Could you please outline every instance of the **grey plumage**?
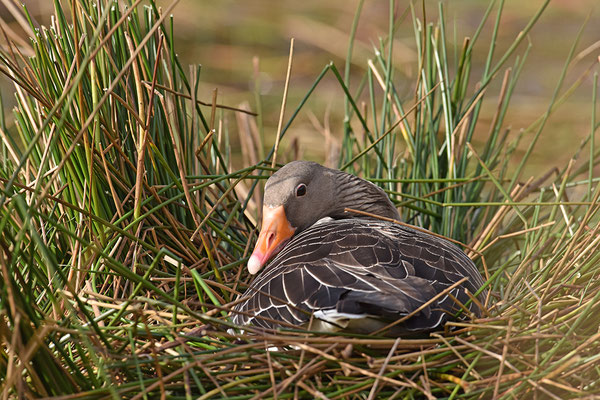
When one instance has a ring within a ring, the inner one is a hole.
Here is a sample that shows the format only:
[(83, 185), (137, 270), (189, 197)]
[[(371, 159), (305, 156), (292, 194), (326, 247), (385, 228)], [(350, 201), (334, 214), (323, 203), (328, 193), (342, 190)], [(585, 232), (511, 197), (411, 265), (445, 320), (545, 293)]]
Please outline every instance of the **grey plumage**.
[[(344, 329), (366, 333), (379, 329), (411, 313), (464, 277), (468, 279), (386, 333), (394, 335), (410, 335), (437, 329), (456, 314), (466, 315), (454, 299), (463, 304), (469, 303), (468, 310), (476, 315), (481, 314), (478, 307), (465, 292), (475, 293), (484, 283), (482, 277), (473, 263), (458, 247), (447, 241), (427, 233), (389, 222), (342, 213), (343, 207), (350, 207), (398, 219), (398, 213), (383, 191), (374, 185), (354, 176), (325, 168), (315, 163), (297, 162), (285, 166), (267, 182), (264, 204), (272, 206), (284, 205), (292, 226), (305, 225), (266, 267), (241, 297), (245, 300), (234, 307), (233, 320), (238, 325), (253, 325), (266, 328), (277, 328), (283, 326), (305, 326), (313, 319), (311, 329), (330, 330)], [(316, 196), (308, 200), (314, 207), (297, 207), (303, 199), (294, 198), (293, 193), (299, 182), (305, 183)], [(335, 219), (315, 224), (316, 220), (327, 216)], [(318, 188), (332, 190), (328, 195)]]

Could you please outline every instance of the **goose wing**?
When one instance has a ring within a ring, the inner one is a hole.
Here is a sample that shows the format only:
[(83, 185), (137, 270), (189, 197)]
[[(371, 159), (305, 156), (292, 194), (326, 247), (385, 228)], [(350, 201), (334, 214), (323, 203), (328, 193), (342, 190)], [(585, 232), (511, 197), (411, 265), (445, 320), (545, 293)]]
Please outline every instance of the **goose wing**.
[[(241, 325), (251, 324), (267, 328), (306, 325), (312, 317), (336, 328), (351, 326), (352, 330), (368, 330), (380, 326), (384, 326), (422, 307), (420, 311), (396, 327), (396, 333), (427, 331), (436, 328), (460, 309), (454, 299), (463, 304), (470, 300), (465, 290), (474, 293), (483, 283), (478, 271), (469, 258), (453, 244), (428, 234), (402, 226), (381, 221), (350, 219), (317, 224), (296, 236), (255, 280), (243, 296), (244, 300), (234, 308), (234, 322)], [(423, 305), (466, 276), (468, 280), (435, 300), (427, 305)], [(480, 312), (475, 305), (471, 305), (471, 312)]]

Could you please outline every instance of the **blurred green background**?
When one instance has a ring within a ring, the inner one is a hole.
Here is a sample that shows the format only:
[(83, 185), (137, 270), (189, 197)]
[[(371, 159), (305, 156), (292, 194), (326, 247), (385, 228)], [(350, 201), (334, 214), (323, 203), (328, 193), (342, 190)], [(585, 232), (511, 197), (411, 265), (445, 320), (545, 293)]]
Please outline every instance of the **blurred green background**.
[[(305, 95), (324, 66), (331, 60), (343, 71), (352, 22), (359, 0), (247, 1), (226, 0), (216, 1), (181, 0), (173, 12), (177, 52), (185, 65), (201, 65), (199, 98), (210, 103), (213, 89), (218, 88), (218, 102), (233, 106), (247, 103), (252, 110), (257, 110), (257, 91), (262, 102), (261, 115), (266, 145), (271, 146), (277, 126), (287, 64), (290, 38), (294, 37), (296, 41), (286, 118)], [(597, 62), (600, 48), (600, 26), (596, 0), (554, 0), (516, 53), (522, 55), (530, 42), (532, 47), (509, 108), (506, 127), (512, 136), (526, 128), (546, 111), (567, 56), (580, 28), (589, 19), (577, 48), (576, 57), (569, 70), (562, 93)], [(341, 135), (344, 114), (343, 93), (332, 74), (328, 74), (297, 118), (281, 145), (283, 159), (296, 156), (322, 161)], [(590, 130), (592, 80), (590, 74), (551, 118), (523, 176), (540, 174), (555, 166), (565, 165)], [(362, 9), (352, 62), (350, 90), (356, 90), (379, 40), (388, 34), (389, 2), (378, 0), (366, 0)], [(416, 80), (417, 55), (409, 1), (396, 1), (397, 32), (394, 37), (395, 83), (402, 97), (412, 105)], [(490, 2), (481, 0), (455, 0), (442, 2), (447, 18), (447, 36), (452, 43), (448, 48), (450, 55), (461, 50), (465, 36), (473, 36)], [(509, 1), (504, 4), (495, 60), (503, 53), (543, 2), (539, 0)], [(484, 142), (495, 108), (494, 99), (500, 92), (501, 75), (488, 91), (474, 140), (476, 147)], [(487, 56), (496, 8), (487, 22), (475, 49), (472, 76), (479, 77)], [(236, 118), (229, 112), (224, 118), (223, 129), (229, 132), (236, 167), (243, 163)], [(52, 6), (51, 1), (24, 0), (38, 23), (49, 25)], [(437, 1), (414, 2), (417, 14), (435, 22), (439, 15)], [(4, 25), (16, 35), (24, 35), (4, 4), (0, 9)], [(6, 79), (1, 79), (5, 110), (12, 107), (11, 88)], [(166, 7), (172, 1), (162, 0), (158, 4)], [(519, 147), (524, 147), (529, 143), (526, 136)], [(330, 134), (326, 147), (323, 138)], [(7, 111), (8, 127), (12, 117)]]

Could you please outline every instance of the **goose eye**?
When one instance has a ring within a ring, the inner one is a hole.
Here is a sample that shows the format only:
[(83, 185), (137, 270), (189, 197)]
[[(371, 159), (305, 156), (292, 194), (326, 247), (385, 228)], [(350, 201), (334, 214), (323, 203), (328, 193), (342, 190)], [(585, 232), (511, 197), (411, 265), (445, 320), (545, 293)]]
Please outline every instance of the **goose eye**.
[(296, 189), (296, 195), (297, 197), (304, 196), (306, 193), (307, 189), (305, 184), (302, 183), (298, 185)]

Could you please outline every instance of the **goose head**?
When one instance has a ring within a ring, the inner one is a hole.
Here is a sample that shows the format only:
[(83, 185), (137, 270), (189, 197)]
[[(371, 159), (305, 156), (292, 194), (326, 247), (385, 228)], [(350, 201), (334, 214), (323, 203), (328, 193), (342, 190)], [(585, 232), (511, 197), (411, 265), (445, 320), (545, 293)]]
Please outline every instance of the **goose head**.
[(344, 208), (351, 208), (394, 219), (399, 219), (398, 212), (382, 189), (367, 181), (341, 171), (324, 167), (317, 163), (305, 161), (295, 161), (285, 165), (267, 180), (264, 193), (262, 227), (254, 250), (248, 262), (248, 269), (251, 274), (255, 274), (275, 255), (283, 248), (292, 237), (325, 217), (336, 218), (354, 218), (362, 216), (345, 212)]

